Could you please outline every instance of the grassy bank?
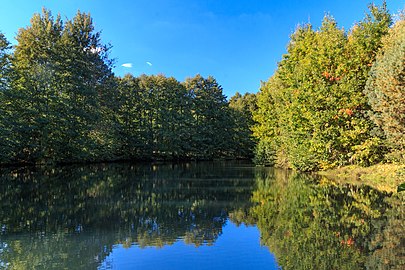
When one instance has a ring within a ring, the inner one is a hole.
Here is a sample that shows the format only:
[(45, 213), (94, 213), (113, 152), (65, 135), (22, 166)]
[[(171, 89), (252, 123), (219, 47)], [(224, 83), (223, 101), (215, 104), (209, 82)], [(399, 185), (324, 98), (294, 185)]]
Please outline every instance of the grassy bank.
[(405, 182), (405, 165), (391, 164), (378, 164), (380, 165), (369, 166), (371, 167), (347, 166), (331, 170), (319, 172), (319, 174), (328, 178), (338, 183), (342, 183), (359, 184), (357, 185), (365, 184), (382, 191), (397, 192), (397, 188), (401, 183)]

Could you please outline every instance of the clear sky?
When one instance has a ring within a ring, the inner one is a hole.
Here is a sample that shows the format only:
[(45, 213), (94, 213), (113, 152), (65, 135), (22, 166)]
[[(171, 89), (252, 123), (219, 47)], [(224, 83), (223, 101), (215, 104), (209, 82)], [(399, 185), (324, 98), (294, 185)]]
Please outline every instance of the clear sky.
[[(167, 76), (173, 76), (180, 81), (197, 74), (214, 76), (223, 87), (225, 94), (229, 97), (236, 92), (257, 92), (261, 81), (265, 81), (272, 75), (286, 48), (290, 35), (298, 24), (310, 21), (315, 27), (319, 26), (324, 15), (328, 13), (334, 16), (340, 26), (349, 29), (354, 22), (362, 20), (371, 0), (218, 0), (0, 0), (0, 29), (11, 42), (15, 44), (14, 38), (19, 28), (27, 26), (32, 15), (41, 11), (42, 7), (50, 9), (55, 16), (59, 12), (63, 18), (72, 18), (79, 9), (92, 15), (97, 30), (102, 30), (102, 42), (112, 44), (111, 57), (116, 59), (114, 73), (120, 76), (130, 72), (134, 75), (163, 73)], [(396, 13), (405, 7), (405, 0), (387, 0), (390, 13)], [(382, 0), (377, 0), (373, 2), (380, 5)]]

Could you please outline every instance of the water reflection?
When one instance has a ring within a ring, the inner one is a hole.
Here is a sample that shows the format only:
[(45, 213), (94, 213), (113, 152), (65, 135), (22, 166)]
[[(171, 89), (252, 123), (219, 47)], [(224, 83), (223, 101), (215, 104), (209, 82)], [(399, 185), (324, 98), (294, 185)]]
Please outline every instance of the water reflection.
[[(261, 243), (276, 255), (279, 265), (284, 269), (405, 269), (404, 194), (389, 194), (364, 186), (337, 185), (325, 179), (319, 179), (286, 171), (251, 167), (241, 163), (216, 162), (212, 163), (198, 163), (146, 165), (120, 164), (58, 167), (54, 168), (8, 169), (3, 171), (0, 180), (0, 269), (95, 269), (105, 266), (116, 250), (124, 249), (173, 246), (184, 243), (190, 246), (211, 250), (219, 261), (223, 257), (242, 267), (235, 255), (235, 244), (230, 244), (215, 248), (230, 220), (237, 226), (243, 224), (258, 225)], [(256, 235), (249, 240), (251, 244), (239, 247), (253, 261), (257, 261), (258, 251), (253, 248), (258, 240)], [(247, 234), (249, 230), (235, 230), (233, 235)], [(268, 268), (276, 268), (269, 262), (262, 262)], [(178, 253), (178, 261), (186, 254)]]
[(302, 175), (280, 171), (272, 171), (270, 174), (257, 176), (257, 188), (253, 193), (252, 200), (257, 204), (251, 209), (251, 213), (257, 220), (257, 224), (261, 232), (262, 243), (267, 246), (275, 254), (280, 265), (285, 269), (405, 269), (404, 194), (393, 195), (378, 191), (367, 186), (337, 185), (325, 179), (315, 179), (307, 175)]
[(62, 268), (87, 269), (96, 268), (111, 251), (114, 245), (120, 244), (124, 247), (135, 245), (142, 247), (170, 245), (180, 239), (195, 246), (212, 245), (220, 235), (230, 212), (241, 209), (248, 209), (250, 205), (249, 201), (255, 182), (253, 169), (236, 164), (229, 166), (225, 163), (192, 163), (175, 165), (169, 164), (136, 166), (129, 164), (96, 165), (83, 167), (76, 166), (55, 168), (17, 169), (2, 173), (0, 192), (0, 223), (2, 230), (0, 245), (0, 260), (3, 265), (9, 264), (16, 268)]

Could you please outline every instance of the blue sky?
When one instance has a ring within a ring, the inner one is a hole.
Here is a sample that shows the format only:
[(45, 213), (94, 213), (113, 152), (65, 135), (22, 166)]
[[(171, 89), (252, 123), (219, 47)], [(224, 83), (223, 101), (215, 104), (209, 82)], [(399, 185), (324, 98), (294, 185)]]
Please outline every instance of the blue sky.
[[(319, 26), (324, 15), (328, 13), (334, 16), (341, 27), (348, 29), (357, 21), (362, 20), (371, 0), (326, 0), (322, 1), (290, 0), (279, 1), (271, 0), (120, 0), (3, 0), (0, 9), (0, 29), (12, 43), (19, 28), (27, 26), (32, 15), (41, 11), (42, 7), (50, 9), (55, 16), (59, 12), (63, 18), (72, 18), (78, 9), (91, 14), (97, 30), (102, 30), (102, 41), (113, 45), (111, 57), (116, 59), (114, 71), (117, 76), (131, 73), (135, 75), (163, 73), (167, 76), (173, 76), (180, 81), (198, 74), (205, 76), (213, 75), (222, 86), (228, 98), (236, 92), (257, 92), (261, 81), (265, 81), (272, 75), (286, 48), (290, 35), (298, 24), (310, 21), (315, 27)], [(387, 0), (390, 13), (395, 13), (404, 8), (405, 4), (403, 0)], [(377, 5), (383, 1), (374, 1)]]

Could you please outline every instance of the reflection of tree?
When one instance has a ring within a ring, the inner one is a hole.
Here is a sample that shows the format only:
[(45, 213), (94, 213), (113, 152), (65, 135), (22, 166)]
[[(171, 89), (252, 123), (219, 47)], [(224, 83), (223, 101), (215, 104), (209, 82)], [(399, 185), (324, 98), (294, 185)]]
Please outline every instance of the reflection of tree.
[(374, 252), (367, 261), (366, 266), (367, 264), (368, 269), (405, 269), (405, 230), (404, 226), (405, 216), (405, 193), (399, 193), (387, 200), (391, 206), (384, 215), (385, 219), (383, 224), (375, 224), (382, 230), (376, 234), (370, 246)]
[[(316, 181), (309, 176), (293, 174), (277, 171), (269, 173), (267, 179), (260, 175), (257, 179), (257, 189), (253, 194), (252, 200), (257, 204), (251, 210), (252, 215), (257, 219), (257, 224), (260, 230), (263, 244), (267, 245), (276, 256), (283, 269), (361, 269), (372, 262), (370, 258), (374, 258), (372, 269), (389, 269), (384, 264), (401, 268), (404, 261), (403, 209), (403, 200), (399, 202), (398, 197), (392, 196), (388, 201), (388, 194), (380, 192), (369, 187), (356, 187), (348, 185), (338, 186), (326, 180)], [(402, 206), (394, 206), (393, 201)]]
[(112, 245), (114, 242), (112, 235), (101, 234), (84, 235), (86, 234), (66, 234), (62, 232), (46, 237), (39, 233), (31, 235), (28, 237), (2, 237), (0, 248), (0, 261), (10, 264), (4, 269), (95, 269), (111, 251)]
[(161, 246), (174, 243), (177, 239), (183, 239), (187, 243), (196, 245), (211, 244), (219, 237), (230, 212), (247, 207), (254, 183), (254, 176), (252, 170), (241, 167), (237, 169), (221, 163), (190, 163), (175, 165), (156, 165), (134, 166), (129, 164), (101, 165), (93, 165), (86, 167), (67, 167), (8, 170), (0, 179), (0, 224), (2, 231), (0, 242), (0, 270), (2, 263), (11, 262), (13, 268), (35, 267), (40, 268), (62, 268), (73, 265), (78, 269), (96, 265), (103, 260), (115, 244), (122, 244), (125, 248), (135, 244), (141, 247), (152, 246)]
[(187, 164), (174, 165), (153, 165), (137, 166), (126, 164), (59, 167), (54, 168), (20, 169), (4, 171), (0, 180), (0, 270), (10, 263), (10, 269), (36, 268), (41, 269), (96, 269), (117, 243), (125, 248), (134, 245), (141, 247), (169, 245), (180, 239), (189, 244), (200, 245), (212, 245), (220, 235), (228, 218), (238, 225), (242, 223), (252, 225), (256, 223), (260, 230), (262, 242), (274, 253), (283, 269), (401, 269), (405, 266), (404, 221), (404, 195), (399, 193), (391, 196), (368, 187), (356, 187), (348, 185), (336, 185), (326, 180), (316, 181), (309, 176), (278, 170), (255, 170), (218, 163)]

